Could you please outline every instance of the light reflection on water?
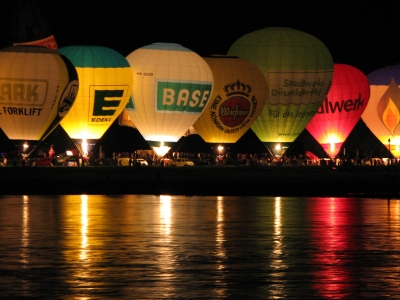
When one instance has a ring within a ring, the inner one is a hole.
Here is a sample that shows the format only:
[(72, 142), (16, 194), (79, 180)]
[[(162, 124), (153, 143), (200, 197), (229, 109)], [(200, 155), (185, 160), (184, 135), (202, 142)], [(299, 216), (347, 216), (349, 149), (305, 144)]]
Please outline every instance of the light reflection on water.
[(273, 298), (280, 298), (284, 292), (284, 288), (286, 284), (285, 279), (284, 272), (287, 267), (283, 258), (283, 237), (282, 233), (281, 212), (281, 197), (276, 197), (274, 203), (274, 229), (273, 238), (274, 244), (273, 249), (271, 255), (271, 270), (273, 270), (273, 278), (276, 284), (270, 284), (270, 294), (274, 296)]
[(279, 299), (306, 297), (318, 299), (357, 298), (396, 298), (400, 293), (399, 281), (400, 267), (400, 200), (343, 198), (213, 197), (153, 196), (123, 195), (119, 196), (85, 195), (64, 196), (0, 196), (0, 298), (14, 299), (26, 297), (72, 299), (111, 298), (126, 299), (183, 298), (224, 299), (228, 298)]

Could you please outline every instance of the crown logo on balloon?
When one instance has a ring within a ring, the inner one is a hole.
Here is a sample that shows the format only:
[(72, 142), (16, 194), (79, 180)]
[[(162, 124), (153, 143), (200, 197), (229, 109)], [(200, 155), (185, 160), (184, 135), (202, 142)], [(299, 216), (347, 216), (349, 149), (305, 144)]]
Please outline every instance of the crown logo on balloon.
[(248, 98), (252, 90), (252, 87), (248, 84), (242, 82), (238, 79), (237, 81), (229, 84), (226, 84), (223, 89), (227, 96), (235, 95), (236, 94), (247, 96)]

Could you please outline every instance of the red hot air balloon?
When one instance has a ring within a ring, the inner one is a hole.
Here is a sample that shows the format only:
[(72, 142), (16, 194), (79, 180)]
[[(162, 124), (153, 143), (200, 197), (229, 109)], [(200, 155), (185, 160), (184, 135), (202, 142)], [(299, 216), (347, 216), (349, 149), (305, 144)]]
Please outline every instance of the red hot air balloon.
[(340, 150), (343, 143), (351, 132), (365, 110), (369, 101), (370, 95), (370, 87), (367, 77), (358, 69), (349, 65), (343, 64), (334, 64), (334, 72), (332, 85), (325, 100), (323, 102), (321, 107), (307, 125), (306, 128), (324, 149), (328, 155), (332, 158), (336, 157)]

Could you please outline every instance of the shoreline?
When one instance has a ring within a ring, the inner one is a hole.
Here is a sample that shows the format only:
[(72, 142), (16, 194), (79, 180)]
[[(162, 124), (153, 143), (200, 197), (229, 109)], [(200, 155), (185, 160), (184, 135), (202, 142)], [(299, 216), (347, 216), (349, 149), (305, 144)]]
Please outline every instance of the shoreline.
[(159, 167), (112, 167), (108, 166), (84, 167), (0, 167), (0, 174), (2, 195), (55, 195), (84, 194), (93, 195), (97, 194), (116, 195), (128, 194), (147, 195), (226, 196), (262, 196), (285, 197), (356, 197), (379, 198), (400, 198), (400, 182), (397, 174), (400, 169), (397, 165), (390, 168), (383, 166), (372, 167), (368, 166), (355, 166), (334, 168), (318, 166), (248, 166), (244, 167), (230, 166)]

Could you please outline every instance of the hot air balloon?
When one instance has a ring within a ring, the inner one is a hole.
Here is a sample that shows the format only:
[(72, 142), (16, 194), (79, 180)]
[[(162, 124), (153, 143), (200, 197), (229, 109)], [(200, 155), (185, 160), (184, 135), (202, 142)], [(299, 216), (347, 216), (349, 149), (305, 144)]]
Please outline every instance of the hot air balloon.
[(246, 34), (234, 42), (228, 51), (228, 55), (235, 55), (249, 61), (258, 67), (263, 73), (266, 79), (268, 92), (267, 100), (262, 112), (251, 127), (254, 132), (265, 145), (278, 156), (283, 154), (283, 149), (296, 139), (320, 107), (328, 92), (333, 76), (333, 62), (330, 52), (322, 42), (308, 33), (289, 28), (272, 27), (259, 30)]
[(12, 45), (19, 45), (23, 44), (44, 46), (51, 49), (58, 49), (57, 43), (52, 33), (46, 18), (40, 6), (33, 0), (15, 0), (13, 3), (12, 10), (10, 15), (9, 28), (10, 26), (9, 38)]
[(133, 122), (144, 138), (160, 157), (170, 150), (173, 143), (177, 142), (193, 124), (198, 118), (206, 106), (212, 92), (213, 76), (210, 68), (203, 58), (194, 52), (178, 44), (166, 43), (154, 43), (138, 49), (129, 54), (127, 58), (132, 68), (134, 77), (133, 84), (133, 96), (125, 108)]
[(0, 126), (10, 140), (23, 140), (36, 141), (43, 140), (59, 123), (68, 112), (73, 104), (78, 90), (78, 78), (76, 70), (69, 60), (58, 52), (44, 47), (34, 46), (15, 46), (2, 49), (0, 53)]
[(126, 110), (124, 109), (121, 113), (118, 118), (118, 125), (121, 126), (125, 126), (129, 127), (136, 128), (136, 127), (129, 116)]
[(127, 61), (124, 56), (112, 49), (98, 46), (67, 46), (58, 50), (70, 59), (78, 72), (80, 87), (76, 100), (68, 115), (64, 118), (60, 124), (70, 138), (76, 140), (77, 146), (83, 155), (87, 155), (89, 149), (84, 149), (87, 147), (89, 140), (99, 140), (105, 132), (124, 109), (132, 92), (132, 71)]
[(334, 74), (332, 84), (327, 96), (322, 105), (306, 127), (309, 132), (323, 148), (328, 155), (332, 158), (336, 157), (340, 150), (342, 145), (359, 120), (366, 108), (370, 97), (370, 87), (366, 76), (358, 69), (349, 65), (343, 64), (334, 64)]
[(374, 135), (380, 140), (382, 144), (386, 145), (394, 156), (399, 157), (400, 155), (400, 102), (400, 64), (394, 65), (379, 69), (367, 75), (368, 80), (370, 84), (371, 94), (369, 103), (361, 118)]
[(261, 112), (265, 104), (267, 93), (265, 77), (261, 71), (254, 65), (246, 60), (233, 56), (228, 56), (219, 55), (204, 58), (212, 70), (214, 79), (213, 92), (205, 110), (193, 126), (199, 135), (208, 143), (236, 143), (239, 139), (250, 127)]

